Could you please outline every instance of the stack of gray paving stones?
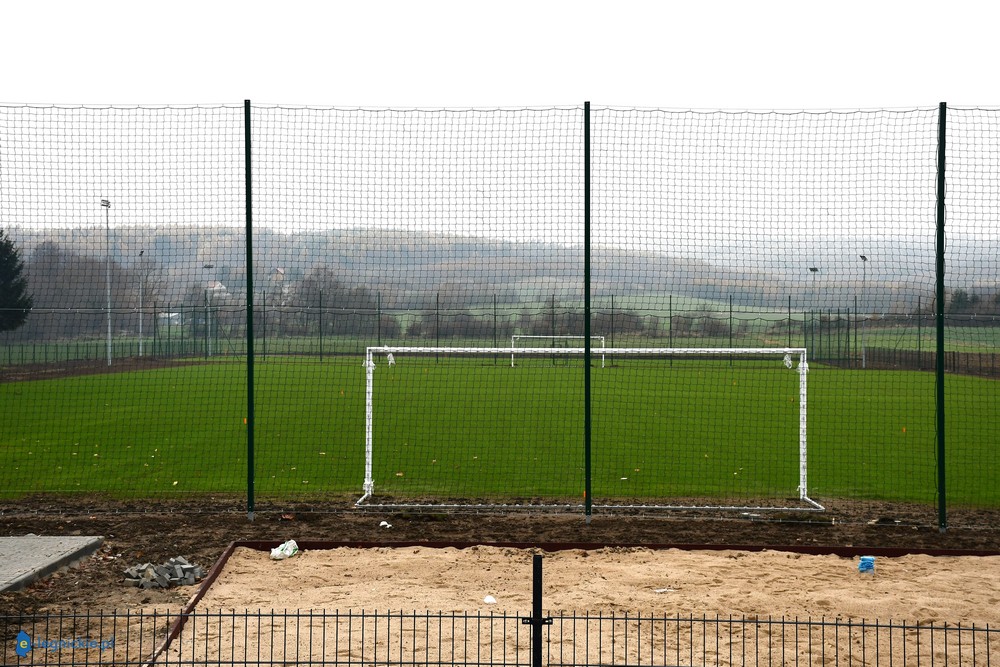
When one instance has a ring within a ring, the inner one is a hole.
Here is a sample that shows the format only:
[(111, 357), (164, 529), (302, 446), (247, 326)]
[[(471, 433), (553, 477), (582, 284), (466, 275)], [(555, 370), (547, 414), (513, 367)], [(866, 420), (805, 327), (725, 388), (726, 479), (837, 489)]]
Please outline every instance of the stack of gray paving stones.
[(200, 566), (192, 564), (182, 557), (175, 557), (170, 559), (161, 565), (156, 565), (149, 563), (131, 567), (125, 570), (125, 585), (144, 589), (155, 588), (166, 588), (183, 585), (192, 585), (201, 580), (205, 575), (204, 569)]

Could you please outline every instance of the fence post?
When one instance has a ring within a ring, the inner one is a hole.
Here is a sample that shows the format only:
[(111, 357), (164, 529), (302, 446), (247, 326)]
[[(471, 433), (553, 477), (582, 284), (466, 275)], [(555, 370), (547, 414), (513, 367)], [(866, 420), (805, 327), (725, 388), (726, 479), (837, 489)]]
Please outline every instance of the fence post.
[[(734, 341), (734, 333), (733, 329), (734, 317), (733, 311), (734, 303), (733, 296), (731, 293), (729, 296), (728, 323), (729, 335), (729, 347), (732, 348)], [(729, 360), (729, 365), (733, 366), (733, 358), (731, 354)]]
[(940, 533), (946, 532), (947, 526), (945, 484), (945, 393), (944, 370), (945, 345), (944, 330), (945, 287), (944, 275), (945, 271), (944, 249), (945, 245), (945, 152), (947, 104), (941, 101), (939, 108), (937, 178), (936, 245), (936, 312), (937, 344), (936, 377), (937, 451), (938, 521)]
[[(674, 315), (673, 312), (672, 293), (668, 297), (668, 347), (673, 347), (673, 319)], [(671, 357), (671, 363), (672, 361), (672, 355)]]
[(923, 370), (922, 351), (922, 319), (921, 296), (918, 294), (917, 301), (917, 327), (918, 331), (917, 344), (917, 362), (918, 370)]
[[(591, 170), (590, 101), (585, 101), (583, 119), (584, 125), (584, 162), (583, 166), (584, 186), (583, 237), (584, 251), (584, 369), (584, 451), (585, 467), (584, 476), (585, 524), (590, 525), (592, 517), (592, 462), (591, 458), (592, 440), (591, 367), (591, 240)], [(539, 560), (537, 567), (539, 580), (541, 576), (541, 565)]]
[(210, 355), (210, 318), (208, 290), (204, 290), (204, 313), (205, 313), (203, 330), (204, 340), (204, 358), (207, 359)]
[(610, 294), (610, 322), (609, 331), (611, 347), (615, 347), (615, 294)]
[(247, 330), (247, 513), (249, 522), (254, 520), (254, 347), (253, 320), (253, 294), (252, 207), (251, 140), (251, 104), (249, 99), (244, 101), (245, 159), (245, 182), (246, 230), (245, 246), (246, 250)]
[(788, 295), (787, 318), (787, 329), (788, 347), (791, 348), (792, 346), (792, 299), (791, 295)]
[(543, 617), (542, 570), (542, 556), (536, 553), (533, 557), (533, 571), (532, 580), (533, 584), (532, 601), (532, 616), (520, 618), (522, 625), (531, 625), (531, 646), (532, 652), (531, 667), (542, 667), (542, 627), (553, 623), (552, 617)]
[(839, 366), (843, 358), (842, 339), (842, 327), (841, 308), (838, 306), (836, 318), (836, 347), (834, 355), (834, 362)]
[(854, 351), (853, 354), (851, 367), (854, 368), (858, 357), (858, 339), (859, 318), (858, 299), (856, 295), (854, 297), (854, 309), (853, 307), (854, 316), (853, 321), (854, 325), (854, 329), (853, 333), (854, 337), (853, 346)]

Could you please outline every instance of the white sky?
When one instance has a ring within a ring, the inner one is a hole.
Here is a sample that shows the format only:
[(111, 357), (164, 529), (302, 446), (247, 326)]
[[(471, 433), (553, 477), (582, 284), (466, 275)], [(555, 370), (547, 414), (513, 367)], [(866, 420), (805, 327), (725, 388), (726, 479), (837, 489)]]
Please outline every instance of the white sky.
[[(160, 2), (97, 0), (11, 1), (0, 5), (0, 103), (83, 105), (240, 104), (246, 97), (259, 104), (405, 108), (578, 106), (587, 99), (596, 106), (653, 107), (676, 109), (932, 109), (942, 100), (955, 107), (1000, 105), (995, 65), (997, 10), (973, 0), (903, 1), (856, 0), (818, 1), (717, 0), (650, 1), (628, 0), (461, 0), (321, 2), (317, 0), (176, 0)], [(814, 231), (840, 230), (863, 236), (862, 218), (838, 222), (825, 206)], [(705, 244), (705, 221), (690, 213), (692, 246), (716, 256), (726, 248)], [(888, 234), (913, 225), (911, 212), (900, 208), (901, 219), (879, 217), (880, 231)], [(257, 225), (267, 222), (267, 202), (257, 202)], [(666, 214), (641, 210), (628, 219), (657, 219)], [(96, 202), (108, 193), (96, 186), (85, 197)], [(134, 192), (110, 197), (139, 206)], [(103, 210), (91, 206), (90, 219), (99, 226)], [(563, 236), (559, 228), (544, 228), (542, 237)], [(799, 263), (816, 263), (811, 246)], [(924, 206), (923, 219), (933, 221), (933, 207)], [(774, 256), (777, 265), (792, 265), (786, 256)], [(776, 218), (772, 226), (783, 229), (792, 223)], [(629, 236), (610, 227), (604, 231), (622, 239)], [(635, 235), (637, 246), (651, 246), (650, 240)], [(736, 236), (736, 251), (744, 253), (746, 243)], [(52, 219), (50, 201), (38, 202)], [(804, 254), (797, 247), (787, 247), (786, 255)], [(115, 208), (127, 218), (127, 203)]]
[(996, 78), (996, 8), (969, 0), (909, 1), (849, 0), (640, 2), (627, 0), (381, 1), (366, 2), (173, 0), (169, 2), (82, 0), (43, 2), (16, 0), (0, 5), (3, 36), (0, 40), (0, 102), (75, 104), (179, 104), (238, 103), (247, 97), (256, 103), (331, 106), (464, 107), (575, 105), (589, 99), (596, 105), (712, 109), (841, 109), (930, 106), (944, 100), (955, 106), (996, 106), (1000, 101)]

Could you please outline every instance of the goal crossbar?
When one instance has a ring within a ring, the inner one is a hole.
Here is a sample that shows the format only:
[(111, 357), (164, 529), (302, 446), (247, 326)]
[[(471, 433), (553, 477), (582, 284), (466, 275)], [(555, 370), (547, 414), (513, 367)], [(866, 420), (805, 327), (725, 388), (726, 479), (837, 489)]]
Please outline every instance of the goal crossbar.
[[(645, 347), (641, 348), (600, 348), (601, 353), (616, 356), (670, 356), (689, 357), (706, 356), (783, 356), (786, 367), (795, 371), (799, 377), (799, 481), (798, 492), (799, 500), (807, 504), (809, 509), (824, 511), (824, 506), (808, 496), (808, 439), (807, 400), (808, 352), (806, 348), (786, 347), (769, 348), (759, 347), (736, 347), (730, 348), (708, 347)], [(519, 353), (529, 355), (565, 354), (584, 355), (592, 352), (590, 347), (568, 348), (534, 347), (517, 348), (511, 347), (452, 347), (430, 346), (367, 346), (364, 364), (366, 376), (365, 408), (366, 412), (365, 447), (365, 476), (362, 496), (354, 505), (359, 506), (374, 494), (373, 463), (373, 411), (375, 355), (386, 355), (389, 359), (395, 354), (430, 355), (435, 354), (472, 355), (507, 354)], [(737, 507), (721, 506), (686, 507), (682, 509), (727, 509), (791, 510), (803, 508), (785, 507)], [(797, 365), (791, 360), (797, 356)]]
[[(786, 354), (798, 356), (804, 362), (807, 348), (782, 347), (778, 348), (744, 347), (723, 348), (717, 347), (659, 347), (625, 348), (613, 347), (611, 348), (598, 348), (599, 352), (616, 356), (623, 355), (645, 356), (652, 355), (673, 355), (682, 356), (705, 355), (721, 356), (730, 355), (779, 355)], [(586, 348), (582, 347), (563, 348), (543, 347), (453, 347), (431, 346), (371, 346), (366, 348), (366, 358), (370, 359), (373, 355), (381, 353), (444, 354), (508, 354), (513, 351), (528, 354), (585, 354)]]

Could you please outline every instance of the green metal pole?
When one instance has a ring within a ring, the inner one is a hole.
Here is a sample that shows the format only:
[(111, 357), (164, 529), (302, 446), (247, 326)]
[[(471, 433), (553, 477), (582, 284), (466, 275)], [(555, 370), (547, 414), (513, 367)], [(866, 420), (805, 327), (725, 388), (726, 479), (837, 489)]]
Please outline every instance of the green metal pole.
[(859, 318), (858, 301), (857, 295), (854, 298), (854, 359), (852, 362), (852, 368), (858, 359), (858, 322)]
[[(734, 306), (733, 295), (730, 293), (729, 298), (728, 327), (729, 331), (729, 347), (733, 349), (734, 337), (733, 325), (734, 321), (733, 308)], [(733, 358), (730, 354), (729, 363), (731, 367), (733, 364)]]
[(917, 326), (918, 330), (917, 349), (918, 370), (923, 370), (922, 355), (922, 316), (921, 297), (918, 295), (917, 308)]
[(672, 294), (668, 294), (668, 347), (673, 347), (673, 313)]
[[(674, 332), (673, 323), (674, 314), (673, 307), (673, 299), (672, 294), (668, 294), (668, 347), (674, 347), (673, 330)], [(670, 363), (669, 364), (672, 368), (673, 362), (673, 355), (671, 355), (669, 359)]]
[(843, 316), (843, 346), (841, 354), (845, 369), (852, 366), (851, 352), (851, 308), (845, 306)]
[(788, 308), (787, 306), (788, 314), (787, 324), (788, 332), (787, 334), (788, 338), (788, 347), (791, 348), (792, 346), (792, 298), (790, 294), (788, 297)]
[(938, 494), (938, 517), (939, 531), (943, 533), (947, 530), (945, 459), (945, 337), (944, 320), (945, 298), (945, 191), (946, 127), (947, 105), (943, 101), (939, 107), (936, 233), (936, 316), (937, 338), (936, 373), (937, 450)]
[(584, 103), (584, 278), (584, 395), (584, 446), (585, 468), (585, 521), (588, 526), (592, 518), (592, 463), (591, 459), (592, 439), (591, 372), (591, 267), (591, 204), (590, 125), (590, 101)]
[(245, 243), (246, 252), (247, 332), (247, 503), (248, 521), (254, 521), (254, 473), (255, 469), (254, 454), (254, 358), (253, 305), (252, 196), (251, 125), (251, 104), (249, 99), (244, 101), (245, 153), (245, 164), (246, 220)]
[[(610, 337), (610, 347), (615, 348), (615, 298), (614, 294), (610, 294), (610, 329), (609, 333)], [(612, 357), (609, 362), (614, 366), (614, 358)]]
[(611, 293), (610, 298), (610, 329), (611, 347), (615, 347), (615, 295)]
[[(552, 338), (550, 341), (550, 347), (555, 347), (556, 323), (555, 302), (556, 298), (554, 293), (551, 298), (550, 317), (550, 334)], [(552, 354), (551, 360), (554, 366), (556, 362), (556, 354)]]
[[(166, 355), (172, 358), (173, 356), (173, 342), (174, 336), (173, 323), (173, 319), (168, 316), (165, 339)], [(167, 307), (167, 312), (172, 314), (174, 311), (172, 304), (168, 302)], [(181, 322), (183, 326), (183, 308), (181, 308)]]
[(842, 338), (842, 319), (840, 306), (838, 308), (835, 322), (836, 340), (834, 358), (836, 363), (839, 365), (843, 357)]
[(208, 291), (207, 288), (204, 293), (205, 295), (205, 304), (204, 335), (205, 342), (204, 349), (204, 354), (206, 361), (210, 355), (210, 315)]

